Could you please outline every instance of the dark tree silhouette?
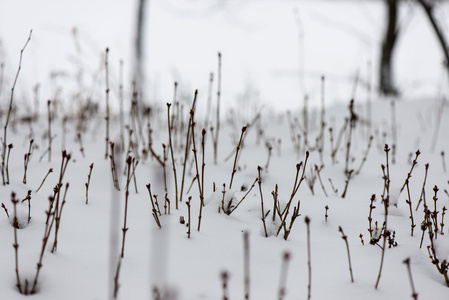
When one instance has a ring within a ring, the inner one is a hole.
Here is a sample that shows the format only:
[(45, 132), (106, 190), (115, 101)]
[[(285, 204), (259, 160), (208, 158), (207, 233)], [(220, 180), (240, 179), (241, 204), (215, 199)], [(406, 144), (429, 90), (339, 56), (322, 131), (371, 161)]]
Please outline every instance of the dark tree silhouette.
[(384, 95), (397, 95), (398, 91), (394, 85), (393, 76), (393, 68), (392, 64), (394, 51), (399, 31), (397, 24), (398, 4), (398, 0), (384, 0), (387, 10), (387, 26), (381, 48), (381, 56), (379, 70), (379, 92)]
[(433, 12), (435, 8), (438, 1), (424, 0), (417, 0), (417, 2), (421, 5), (425, 12), (432, 26), (437, 37), (439, 43), (443, 52), (444, 57), (445, 61), (444, 64), (445, 68), (448, 73), (448, 79), (449, 77), (449, 47), (441, 28), (438, 23), (433, 14)]
[(142, 94), (144, 75), (143, 67), (144, 63), (144, 59), (143, 55), (144, 51), (144, 33), (146, 16), (145, 12), (147, 4), (147, 0), (139, 0), (137, 15), (136, 31), (135, 42), (134, 73), (134, 77), (133, 79), (135, 83), (137, 92)]
[[(379, 92), (384, 95), (398, 95), (398, 91), (394, 83), (393, 67), (392, 65), (394, 50), (399, 32), (399, 28), (397, 22), (398, 8), (400, 0), (384, 0), (387, 9), (386, 22), (387, 25), (381, 48), (381, 56), (379, 70)], [(433, 13), (439, 1), (433, 0), (415, 0), (423, 9), (435, 33), (444, 55), (445, 60), (444, 65), (449, 77), (449, 48), (444, 34)]]

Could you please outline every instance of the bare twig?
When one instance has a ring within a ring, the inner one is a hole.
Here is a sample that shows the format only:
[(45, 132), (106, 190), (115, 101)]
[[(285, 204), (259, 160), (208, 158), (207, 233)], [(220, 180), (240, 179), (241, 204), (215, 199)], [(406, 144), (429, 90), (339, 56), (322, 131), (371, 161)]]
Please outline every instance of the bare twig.
[(246, 197), (251, 191), (254, 187), (257, 182), (258, 182), (258, 178), (257, 177), (251, 186), (245, 194), (237, 204), (230, 210), (229, 215), (235, 210), (237, 209), (237, 208), (243, 201)]
[(425, 174), (423, 182), (423, 185), (421, 191), (420, 198), (416, 207), (415, 210), (418, 210), (419, 206), (422, 201), (424, 201), (424, 204), (426, 204), (425, 201), (425, 187), (427, 176), (428, 171), (429, 167), (429, 166), (428, 162), (425, 166)]
[(28, 215), (27, 222), (29, 223), (31, 219), (31, 202), (30, 204), (31, 196), (31, 190), (28, 190), (27, 195), (21, 202), (24, 203), (22, 202), (28, 201)]
[(50, 168), (44, 178), (39, 186), (35, 192), (37, 193), (40, 189), (44, 183), (49, 174), (53, 172), (53, 168)]
[(108, 60), (109, 48), (106, 48), (105, 53), (105, 77), (106, 87), (105, 91), (106, 97), (105, 95), (106, 103), (106, 114), (105, 118), (106, 124), (105, 145), (105, 159), (107, 159), (109, 155), (109, 136), (110, 118), (109, 97), (109, 83), (108, 64)]
[[(176, 169), (173, 149), (172, 142), (171, 126), (170, 119), (170, 108), (171, 104), (169, 103), (167, 103), (167, 115), (168, 125), (169, 141), (169, 145), (172, 162), (173, 171), (175, 190), (175, 199), (177, 204), (179, 199), (178, 194), (178, 189), (177, 174)], [(177, 84), (175, 81), (175, 88)]]
[(110, 144), (111, 152), (109, 155), (111, 166), (111, 172), (114, 186), (118, 192), (119, 190), (120, 192), (119, 180), (118, 182), (117, 171), (115, 161), (115, 153), (114, 148), (115, 150), (115, 145), (112, 141)]
[(349, 267), (350, 272), (351, 282), (354, 282), (353, 274), (352, 269), (350, 254), (348, 240), (347, 241), (347, 236), (345, 235), (341, 226), (339, 226), (339, 232), (341, 232), (342, 236), (342, 238), (345, 242), (347, 251)]
[(380, 281), (382, 269), (383, 267), (384, 258), (386, 247), (386, 242), (388, 234), (387, 219), (388, 214), (389, 198), (387, 197), (388, 198), (383, 198), (383, 201), (385, 213), (385, 218), (383, 228), (384, 228), (383, 233), (383, 243), (382, 250), (381, 259), (378, 276), (376, 281), (375, 288), (376, 289), (377, 289)]
[(410, 260), (410, 256), (403, 261), (403, 263), (407, 265), (407, 269), (409, 278), (412, 291), (412, 298), (415, 300), (419, 299), (418, 298), (418, 294), (416, 292), (413, 281), (411, 271)]
[(368, 154), (372, 144), (374, 137), (371, 135), (368, 142), (367, 148), (364, 154), (361, 162), (359, 166), (359, 167), (355, 173), (355, 175), (358, 175), (360, 172), (363, 166), (367, 159)]
[(290, 253), (288, 252), (284, 252), (282, 264), (281, 269), (281, 273), (279, 283), (278, 299), (281, 300), (283, 300), (286, 293), (286, 285), (287, 277), (288, 265), (290, 258)]
[[(190, 135), (191, 125), (194, 121), (192, 118), (195, 116), (191, 114), (189, 120), (186, 136), (185, 152), (183, 164), (183, 169), (182, 173), (181, 186), (180, 193), (179, 202), (182, 202), (183, 191), (184, 187), (185, 177), (185, 173), (189, 154), (190, 144)], [(199, 91), (195, 90), (194, 97), (191, 108), (191, 112), (193, 110), (194, 112), (196, 105), (196, 101), (198, 92)], [(178, 203), (176, 200), (176, 209), (178, 209)]]
[(248, 300), (249, 299), (250, 291), (250, 271), (249, 250), (249, 235), (248, 231), (245, 231), (243, 235), (244, 247), (244, 299)]
[(161, 228), (161, 224), (159, 220), (156, 208), (153, 200), (153, 196), (151, 192), (151, 186), (152, 185), (148, 184), (146, 186), (149, 192), (150, 199), (152, 206), (152, 214), (158, 227)]
[(304, 220), (305, 220), (307, 231), (307, 243), (308, 263), (308, 295), (307, 299), (310, 300), (311, 298), (311, 279), (312, 275), (311, 262), (311, 256), (310, 237), (310, 219), (307, 215)]
[(229, 187), (231, 189), (232, 187), (233, 179), (236, 172), (236, 167), (238, 158), (238, 154), (241, 147), (242, 146), (242, 142), (243, 136), (247, 128), (247, 126), (243, 126), (242, 129), (239, 141), (236, 149), (235, 156), (234, 160), (233, 169), (231, 176)]
[(6, 184), (8, 184), (8, 186), (10, 182), (9, 177), (9, 162), (10, 152), (13, 147), (13, 144), (9, 144), (8, 147), (8, 151), (7, 155), (5, 171), (6, 173)]
[(222, 300), (229, 300), (228, 291), (228, 283), (229, 275), (227, 271), (224, 271), (222, 272), (221, 273), (222, 286), (223, 292), (223, 296)]
[(127, 180), (125, 190), (125, 204), (124, 217), (124, 221), (122, 231), (122, 237), (121, 254), (121, 258), (125, 257), (124, 256), (125, 237), (128, 230), (127, 223), (128, 202), (129, 196), (129, 185), (131, 178), (131, 169), (132, 159), (129, 155), (126, 161), (127, 167)]
[(47, 146), (48, 159), (49, 163), (51, 160), (51, 151), (52, 140), (53, 138), (51, 132), (52, 113), (51, 112), (51, 100), (48, 100), (47, 103), (47, 107), (48, 125), (47, 133), (48, 141), (48, 148)]
[(23, 182), (25, 185), (27, 181), (26, 176), (29, 162), (31, 155), (32, 145), (34, 141), (32, 138), (30, 141), (29, 149), (28, 151), (24, 156), (24, 171)]
[(221, 88), (221, 54), (222, 53), (218, 52), (218, 68), (217, 89), (217, 101), (216, 120), (215, 135), (216, 136), (212, 135), (212, 139), (214, 152), (214, 164), (217, 164), (218, 141), (219, 136), (220, 122), (220, 108)]
[(89, 171), (87, 183), (85, 183), (86, 191), (86, 204), (88, 204), (88, 191), (90, 183), (91, 176), (94, 164), (95, 163), (91, 163), (91, 165), (89, 167)]
[(15, 196), (16, 196), (14, 192), (12, 192), (11, 196), (11, 200), (13, 204), (14, 212), (14, 218), (13, 222), (14, 232), (14, 242), (13, 246), (15, 250), (15, 265), (16, 281), (16, 285), (18, 289), (20, 294), (25, 293), (23, 292), (19, 274), (18, 253), (18, 250), (19, 246), (17, 236), (18, 223), (17, 214), (17, 205), (18, 201)]
[(23, 53), (29, 42), (31, 38), (32, 32), (32, 30), (30, 30), (29, 36), (23, 48), (21, 49), (19, 63), (18, 69), (16, 74), (12, 89), (11, 90), (11, 95), (10, 99), (8, 112), (4, 128), (3, 144), (2, 163), (2, 175), (3, 185), (6, 185), (5, 170), (6, 149), (7, 147), (7, 130), (11, 113), (13, 105), (14, 93), (14, 92), (18, 78), (21, 69), (22, 59)]
[(188, 222), (187, 224), (188, 228), (187, 235), (190, 240), (191, 228), (191, 219), (190, 215), (191, 217), (190, 210), (191, 206), (190, 203), (192, 198), (190, 195), (188, 199), (186, 202), (186, 203), (188, 210)]
[(262, 169), (259, 165), (258, 168), (258, 177), (259, 191), (261, 199), (261, 219), (263, 224), (265, 237), (268, 237), (268, 235), (265, 222), (265, 217), (263, 203), (263, 195), (261, 185), (262, 180), (261, 179), (261, 169)]

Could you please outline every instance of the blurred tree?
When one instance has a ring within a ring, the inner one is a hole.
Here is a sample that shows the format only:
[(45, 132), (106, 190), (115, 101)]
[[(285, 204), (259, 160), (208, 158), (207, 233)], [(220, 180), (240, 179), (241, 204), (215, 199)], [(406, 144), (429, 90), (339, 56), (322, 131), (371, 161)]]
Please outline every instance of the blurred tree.
[(144, 51), (144, 36), (145, 26), (147, 0), (138, 0), (137, 20), (136, 27), (135, 46), (134, 51), (135, 49), (134, 73), (134, 77), (133, 79), (136, 87), (135, 88), (138, 93), (141, 94), (143, 93), (144, 69), (143, 67), (144, 63), (144, 59), (143, 55)]
[(448, 74), (448, 80), (449, 78), (449, 48), (444, 34), (433, 13), (434, 10), (438, 2), (441, 2), (442, 0), (439, 1), (435, 0), (417, 0), (424, 10), (432, 26), (437, 37), (439, 43), (443, 52), (444, 57), (445, 61), (444, 62), (444, 66)]
[(399, 27), (397, 26), (398, 4), (398, 0), (384, 0), (387, 10), (386, 19), (387, 17), (387, 26), (384, 37), (382, 42), (381, 51), (381, 56), (379, 70), (379, 90), (381, 94), (386, 95), (397, 95), (398, 91), (394, 85), (393, 76), (393, 71), (392, 60), (395, 47), (397, 39), (399, 32)]
[[(393, 68), (392, 64), (394, 51), (399, 32), (399, 28), (397, 23), (398, 17), (398, 10), (399, 0), (383, 0), (386, 6), (387, 11), (386, 18), (386, 29), (381, 48), (381, 56), (379, 70), (379, 92), (383, 95), (398, 95), (398, 91), (396, 88), (394, 83)], [(449, 47), (444, 34), (433, 13), (438, 3), (444, 0), (415, 0), (423, 9), (428, 18), (440, 44), (445, 60), (444, 65), (449, 77)]]

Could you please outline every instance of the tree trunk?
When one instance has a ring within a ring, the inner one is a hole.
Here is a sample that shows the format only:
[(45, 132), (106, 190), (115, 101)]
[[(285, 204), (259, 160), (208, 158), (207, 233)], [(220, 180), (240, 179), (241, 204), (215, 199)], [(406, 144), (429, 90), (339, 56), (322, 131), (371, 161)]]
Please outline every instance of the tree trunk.
[(135, 41), (135, 45), (134, 52), (135, 50), (134, 65), (134, 78), (133, 78), (135, 85), (136, 90), (139, 94), (143, 94), (142, 88), (143, 90), (144, 72), (144, 59), (143, 55), (144, 51), (144, 33), (145, 25), (144, 27), (146, 16), (145, 11), (147, 3), (147, 0), (139, 0), (137, 15), (136, 32)]
[(387, 27), (382, 45), (381, 54), (380, 64), (379, 85), (379, 92), (384, 95), (397, 95), (398, 93), (393, 81), (393, 72), (392, 59), (397, 39), (398, 33), (397, 22), (398, 0), (384, 0), (388, 11), (387, 18)]
[(434, 4), (431, 4), (431, 2), (422, 0), (418, 0), (418, 3), (421, 4), (437, 36), (437, 38), (443, 51), (443, 53), (445, 60), (444, 65), (448, 73), (448, 79), (449, 77), (449, 51), (448, 44), (442, 31), (435, 19), (433, 15)]

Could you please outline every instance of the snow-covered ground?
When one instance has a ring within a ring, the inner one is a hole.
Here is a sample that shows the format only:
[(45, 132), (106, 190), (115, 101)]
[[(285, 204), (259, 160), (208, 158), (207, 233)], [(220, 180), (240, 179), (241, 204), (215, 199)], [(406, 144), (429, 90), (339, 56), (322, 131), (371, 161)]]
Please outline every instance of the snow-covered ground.
[[(428, 256), (429, 237), (425, 234), (423, 245), (420, 250), (423, 205), (416, 211), (424, 177), (425, 164), (430, 163), (425, 189), (427, 203), (433, 212), (433, 186), (439, 186), (437, 206), (439, 223), (443, 206), (448, 206), (447, 177), (440, 152), (448, 149), (446, 128), (449, 121), (444, 114), (434, 152), (430, 150), (441, 106), (439, 101), (427, 100), (418, 102), (398, 102), (396, 106), (397, 133), (398, 138), (394, 165), (390, 151), (391, 202), (397, 200), (397, 205), (389, 207), (388, 228), (395, 232), (396, 247), (386, 249), (383, 270), (378, 289), (374, 288), (381, 258), (381, 245), (369, 245), (368, 219), (371, 194), (377, 194), (372, 218), (381, 225), (384, 219), (384, 210), (380, 200), (383, 192), (383, 184), (381, 164), (385, 164), (384, 142), (392, 144), (390, 109), (389, 102), (378, 101), (373, 104), (373, 122), (371, 131), (364, 125), (366, 105), (355, 105), (359, 120), (353, 132), (349, 167), (357, 170), (367, 147), (369, 134), (375, 136), (367, 160), (359, 174), (350, 179), (346, 197), (341, 197), (345, 184), (344, 172), (346, 149), (345, 135), (336, 156), (337, 163), (332, 164), (329, 134), (325, 133), (323, 157), (324, 166), (320, 173), (327, 196), (317, 180), (312, 194), (306, 182), (302, 182), (295, 197), (287, 220), (289, 225), (293, 208), (300, 200), (300, 210), (287, 241), (283, 240), (283, 229), (277, 238), (274, 233), (281, 222), (276, 218), (277, 226), (272, 223), (273, 192), (277, 183), (281, 210), (290, 197), (296, 173), (295, 165), (306, 158), (303, 150), (298, 153), (291, 143), (288, 119), (284, 112), (274, 115), (264, 114), (254, 126), (249, 128), (239, 158), (232, 188), (225, 197), (240, 200), (244, 194), (242, 186), (250, 187), (258, 175), (257, 166), (261, 166), (262, 191), (265, 212), (271, 211), (267, 217), (267, 230), (270, 236), (266, 239), (261, 220), (261, 204), (258, 183), (231, 215), (220, 213), (222, 184), (229, 186), (234, 157), (224, 161), (234, 148), (243, 122), (229, 116), (220, 135), (217, 166), (213, 162), (211, 135), (206, 136), (204, 185), (205, 203), (200, 232), (197, 231), (199, 200), (197, 182), (187, 191), (196, 173), (191, 154), (182, 201), (175, 210), (175, 193), (171, 159), (167, 160), (168, 197), (171, 203), (170, 215), (164, 213), (163, 169), (155, 159), (140, 157), (136, 170), (137, 194), (132, 180), (130, 185), (124, 258), (121, 263), (119, 299), (148, 299), (152, 286), (167, 287), (178, 295), (178, 299), (214, 299), (222, 296), (220, 274), (224, 270), (230, 273), (229, 290), (231, 300), (243, 296), (243, 233), (249, 232), (250, 299), (272, 299), (276, 297), (280, 283), (282, 258), (285, 251), (291, 254), (286, 279), (286, 299), (306, 299), (308, 279), (306, 225), (303, 218), (309, 216), (312, 277), (311, 293), (314, 299), (405, 299), (412, 294), (404, 260), (410, 256), (414, 283), (420, 298), (445, 298), (449, 291)], [(114, 272), (121, 243), (125, 197), (124, 155), (116, 155), (121, 192), (114, 192), (109, 160), (104, 160), (104, 115), (100, 114), (88, 120), (86, 132), (82, 132), (85, 157), (80, 152), (74, 123), (67, 123), (66, 150), (72, 154), (63, 181), (70, 184), (62, 213), (57, 252), (50, 252), (53, 241), (53, 230), (44, 257), (35, 299), (105, 299), (112, 288), (112, 280), (108, 280), (110, 272)], [(3, 186), (2, 199), (11, 217), (2, 216), (0, 223), (2, 242), (0, 250), (2, 258), (1, 285), (2, 299), (22, 299), (15, 286), (13, 212), (10, 194), (13, 190), (21, 201), (31, 189), (31, 222), (27, 223), (28, 201), (18, 204), (18, 218), (23, 227), (18, 230), (19, 269), (22, 283), (34, 278), (44, 233), (48, 199), (58, 181), (61, 162), (62, 133), (59, 119), (53, 125), (54, 138), (51, 163), (44, 153), (47, 147), (45, 115), (30, 126), (19, 122), (9, 129), (8, 143), (13, 143), (9, 166), (10, 185)], [(168, 144), (166, 122), (163, 110), (151, 120), (154, 151), (162, 157), (162, 143)], [(398, 192), (409, 172), (414, 154), (419, 149), (421, 153), (409, 181), (415, 225), (414, 236), (410, 236), (409, 208), (405, 191), (398, 197)], [(347, 106), (334, 106), (326, 111), (327, 123), (337, 134), (349, 112)], [(179, 191), (184, 151), (179, 148), (180, 140), (184, 141), (184, 134), (174, 134), (175, 158)], [(148, 190), (144, 186), (150, 183), (153, 194), (159, 195), (161, 230), (154, 221)], [(446, 224), (437, 240), (439, 259), (447, 259), (449, 233)], [(27, 184), (23, 184), (23, 155), (27, 152), (30, 135), (35, 139), (27, 174)], [(351, 284), (345, 245), (338, 230), (340, 225), (348, 237), (354, 278)], [(322, 165), (318, 153), (311, 150), (304, 175), (310, 179), (314, 165)], [(191, 238), (187, 238), (187, 227), (179, 222), (181, 216), (188, 221), (186, 199), (191, 195)], [(310, 114), (310, 141), (319, 135), (316, 111)], [(94, 163), (89, 190), (89, 202), (86, 206), (85, 186), (91, 163)], [(119, 122), (114, 121), (110, 131), (114, 141), (118, 141)], [(268, 167), (266, 141), (274, 145)], [(40, 190), (36, 192), (49, 168), (54, 168)], [(196, 146), (200, 154), (200, 135), (196, 126)], [(295, 111), (290, 115), (301, 120), (302, 113)], [(258, 145), (257, 136), (261, 129), (263, 134)], [(329, 206), (327, 222), (325, 218), (325, 206)], [(110, 208), (120, 206), (119, 212)], [(329, 179), (338, 191), (334, 192)], [(218, 191), (213, 193), (213, 183)]]
[[(396, 64), (397, 78), (404, 97), (393, 106), (390, 99), (370, 99), (362, 84), (356, 91), (354, 109), (356, 120), (352, 131), (347, 166), (353, 172), (343, 199), (347, 178), (345, 171), (349, 127), (343, 125), (350, 116), (349, 104), (356, 72), (368, 79), (367, 61), (376, 65), (383, 7), (370, 1), (336, 3), (325, 1), (217, 1), (215, 7), (204, 1), (150, 1), (147, 66), (149, 102), (153, 104), (150, 118), (143, 114), (138, 124), (125, 111), (124, 129), (118, 113), (119, 83), (118, 60), (124, 58), (126, 74), (130, 74), (134, 6), (125, 1), (66, 4), (43, 1), (4, 2), (0, 15), (0, 36), (5, 67), (1, 98), (3, 110), (7, 109), (19, 54), (32, 27), (33, 36), (25, 51), (14, 101), (16, 105), (7, 130), (7, 144), (12, 144), (8, 169), (10, 184), (1, 186), (2, 201), (9, 213), (0, 211), (1, 299), (24, 299), (16, 285), (12, 192), (16, 193), (19, 228), (17, 232), (19, 277), (23, 289), (32, 287), (41, 250), (49, 201), (59, 180), (63, 149), (72, 155), (62, 180), (61, 201), (69, 183), (61, 216), (57, 251), (51, 254), (56, 226), (52, 226), (33, 299), (111, 299), (121, 246), (125, 209), (128, 154), (139, 160), (129, 187), (124, 257), (120, 262), (118, 299), (158, 299), (153, 293), (154, 286), (165, 295), (162, 299), (223, 299), (221, 273), (227, 271), (229, 299), (244, 298), (245, 232), (249, 233), (249, 299), (278, 299), (279, 287), (286, 285), (285, 299), (307, 299), (309, 290), (313, 299), (410, 299), (412, 292), (404, 259), (409, 258), (414, 286), (420, 299), (446, 299), (449, 289), (429, 257), (430, 239), (427, 230), (422, 241), (423, 202), (419, 206), (427, 164), (429, 164), (424, 195), (430, 211), (437, 211), (438, 235), (434, 242), (439, 261), (449, 260), (449, 230), (443, 208), (449, 206), (447, 162), (448, 140), (447, 103), (442, 100), (447, 88), (438, 47), (418, 8), (401, 11), (407, 29), (400, 41)], [(211, 114), (205, 137), (204, 200), (200, 232), (197, 228), (200, 200), (193, 151), (189, 155), (181, 202), (174, 208), (180, 193), (188, 119), (194, 88), (199, 90), (195, 132), (198, 166), (201, 175), (201, 130), (205, 125), (208, 73), (216, 72), (217, 50), (223, 53), (222, 111), (217, 164), (214, 164), (211, 126), (215, 127), (216, 80)], [(386, 165), (385, 144), (389, 145), (390, 202), (386, 226), (394, 235), (395, 247), (386, 246), (379, 286), (375, 288), (381, 262), (383, 240), (370, 246), (369, 220), (371, 196), (376, 195), (371, 225), (381, 228), (386, 215), (381, 200), (384, 190), (382, 165)], [(101, 52), (110, 47), (110, 101), (113, 108), (109, 139), (119, 145), (123, 129), (125, 153), (115, 152), (120, 191), (114, 189), (110, 160), (105, 158), (105, 74)], [(155, 154), (164, 159), (162, 144), (169, 145), (166, 102), (173, 102), (173, 80), (179, 81), (178, 99), (184, 109), (171, 105), (175, 127), (172, 136), (176, 174), (175, 183), (171, 154), (167, 147), (166, 173), (170, 213), (164, 207), (164, 168), (149, 152), (148, 122)], [(308, 148), (309, 154), (305, 168), (305, 177), (293, 199), (286, 221), (288, 229), (295, 206), (301, 206), (286, 241), (278, 215), (273, 223), (273, 194), (277, 184), (280, 210), (284, 209), (293, 190), (298, 163), (302, 174)], [(412, 237), (407, 188), (400, 192), (418, 149), (420, 153), (409, 183), (415, 229)], [(316, 140), (320, 135), (321, 74), (326, 75), (325, 96), (325, 126), (322, 140)], [(88, 95), (101, 109), (90, 112), (82, 128), (77, 126)], [(254, 187), (230, 216), (222, 211), (223, 183), (227, 192), (223, 198), (234, 206), (254, 183)], [(48, 158), (47, 99), (52, 99), (52, 156)], [(159, 201), (161, 229), (155, 224), (147, 183)], [(234, 154), (243, 126), (247, 126), (232, 182)], [(341, 225), (349, 245), (354, 282), (351, 282), (345, 241), (338, 229)], [(28, 152), (30, 139), (34, 139), (24, 185), (24, 155)], [(186, 202), (190, 196), (190, 239), (180, 219), (189, 220)], [(298, 39), (297, 14), (301, 21), (305, 40)], [(41, 115), (29, 122), (23, 119), (37, 108)], [(42, 86), (35, 107), (33, 88), (38, 82)], [(302, 97), (307, 92), (310, 96), (309, 108), (304, 112)], [(367, 149), (371, 135), (373, 139), (365, 163), (357, 174)], [(261, 191), (263, 199), (267, 236), (262, 223)], [(127, 128), (133, 128), (131, 152), (125, 154), (130, 144)], [(93, 167), (86, 201), (86, 184), (91, 163)], [(311, 189), (315, 166), (321, 170)], [(290, 253), (286, 268), (282, 268), (284, 253)], [(77, 26), (78, 39), (71, 38), (72, 27)], [(310, 218), (310, 244), (307, 233), (306, 217)], [(49, 169), (53, 168), (40, 189), (36, 191)], [(439, 188), (434, 209), (434, 186)], [(125, 95), (131, 87), (125, 76)], [(310, 253), (311, 278), (308, 267), (308, 246)], [(31, 200), (21, 202), (31, 190)], [(31, 206), (31, 218), (28, 223), (28, 202)], [(332, 159), (341, 132), (341, 142)], [(323, 143), (321, 155), (315, 146)], [(438, 13), (445, 15), (447, 4)], [(58, 71), (52, 80), (48, 73)], [(298, 75), (304, 70), (304, 82)], [(262, 167), (258, 184), (258, 166)]]

